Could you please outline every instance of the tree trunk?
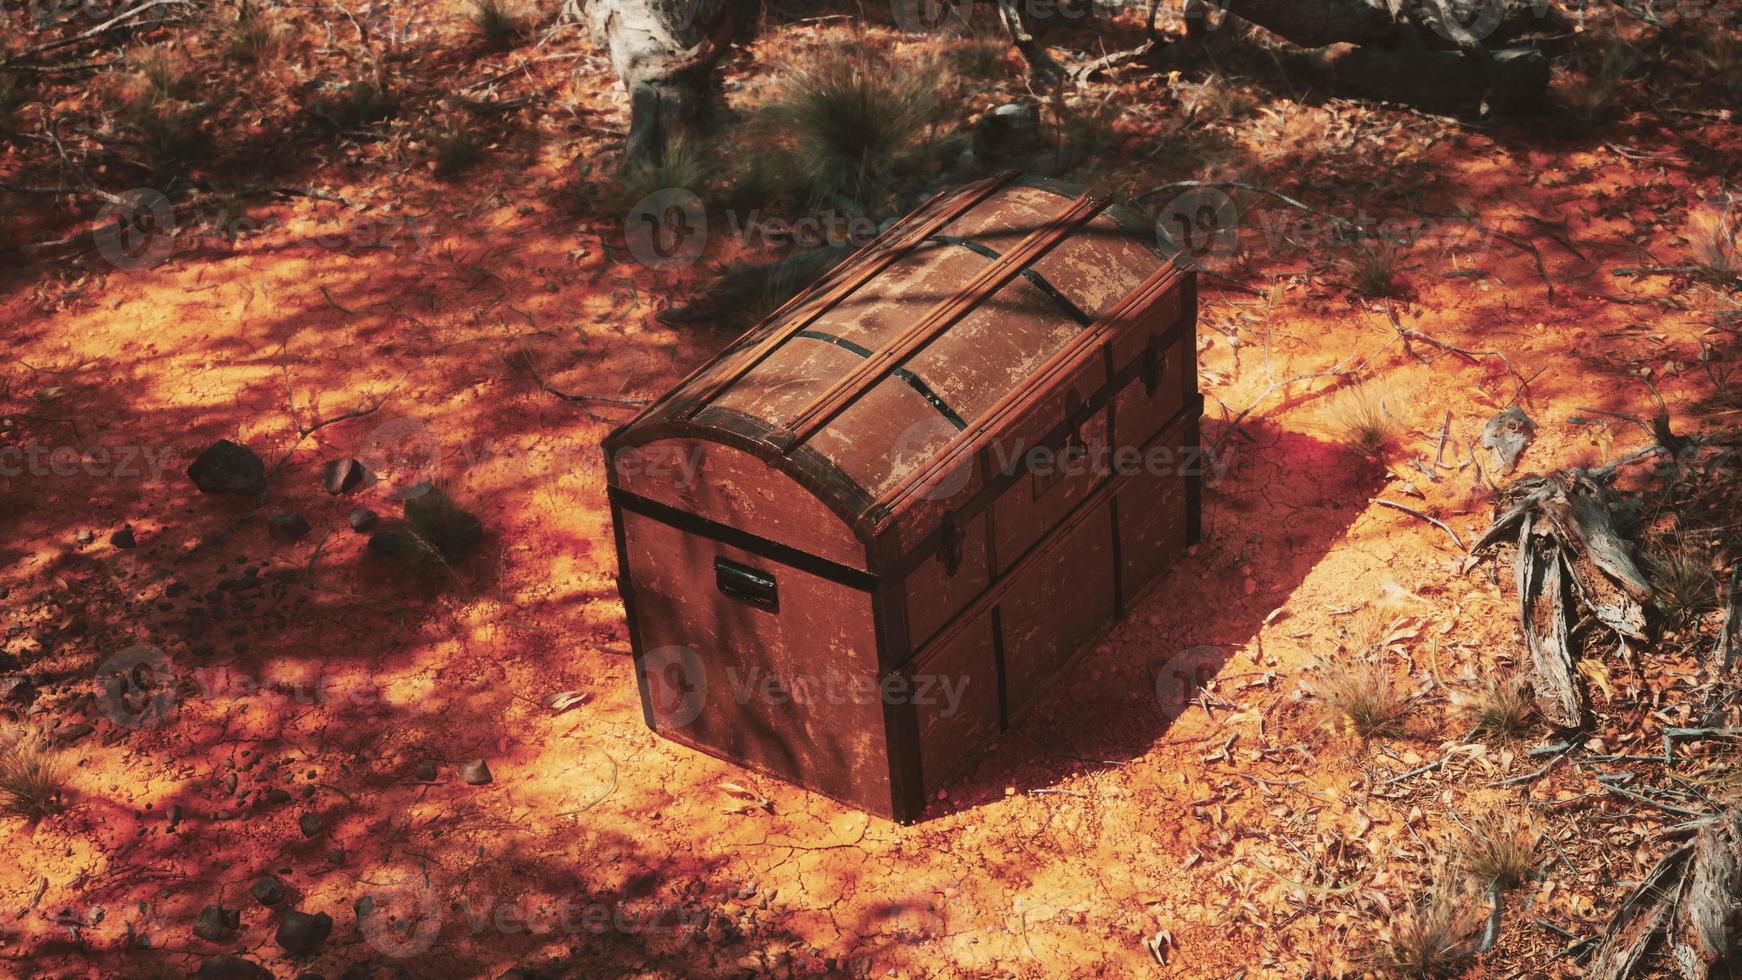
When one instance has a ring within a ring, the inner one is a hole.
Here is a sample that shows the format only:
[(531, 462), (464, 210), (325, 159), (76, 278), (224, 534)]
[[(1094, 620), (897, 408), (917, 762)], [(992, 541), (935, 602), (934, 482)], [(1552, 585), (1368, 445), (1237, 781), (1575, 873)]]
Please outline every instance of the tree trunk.
[(1317, 48), (1336, 43), (1371, 44), (1390, 44), (1397, 36), (1399, 22), (1386, 3), (1374, 0), (1239, 0), (1227, 0), (1226, 12), (1258, 25), (1301, 47)]
[(590, 0), (587, 9), (589, 27), (596, 41), (608, 50), (613, 67), (630, 97), (631, 123), (625, 154), (626, 163), (658, 162), (673, 141), (704, 128), (714, 95), (713, 68), (727, 50), (747, 5), (720, 0)]

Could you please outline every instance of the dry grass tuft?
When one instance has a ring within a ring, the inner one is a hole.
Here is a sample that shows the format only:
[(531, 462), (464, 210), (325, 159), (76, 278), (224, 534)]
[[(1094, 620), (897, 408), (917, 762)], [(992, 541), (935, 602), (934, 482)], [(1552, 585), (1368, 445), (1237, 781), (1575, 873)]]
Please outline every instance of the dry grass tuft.
[(1405, 290), (1399, 278), (1404, 269), (1408, 253), (1405, 248), (1395, 243), (1383, 241), (1364, 241), (1356, 243), (1339, 263), (1349, 279), (1350, 287), (1361, 295), (1377, 298), (1398, 296)]
[(1708, 277), (1722, 281), (1732, 281), (1742, 274), (1742, 219), (1734, 207), (1709, 206), (1696, 211), (1690, 216), (1688, 231), (1691, 264)]
[(340, 132), (352, 132), (393, 117), (399, 112), (400, 99), (380, 70), (366, 69), (360, 77), (331, 89), (310, 108)]
[(1328, 434), (1357, 453), (1377, 459), (1385, 457), (1394, 449), (1404, 430), (1404, 426), (1386, 407), (1385, 389), (1371, 382), (1365, 382), (1342, 389), (1327, 400), (1321, 414), (1321, 421)]
[(1501, 806), (1494, 806), (1475, 813), (1464, 819), (1451, 844), (1456, 865), (1485, 891), (1490, 888), (1511, 889), (1523, 883), (1531, 870), (1535, 852), (1541, 837), (1528, 820)]
[(1584, 79), (1569, 79), (1558, 87), (1559, 97), (1577, 122), (1587, 126), (1594, 125), (1605, 116), (1628, 75), (1638, 65), (1639, 57), (1633, 48), (1620, 38), (1611, 36), (1603, 42), (1600, 48), (1583, 52), (1580, 60), (1586, 63)]
[(1454, 889), (1442, 883), (1432, 887), (1419, 907), (1394, 917), (1386, 927), (1380, 930), (1382, 967), (1399, 975), (1412, 978), (1438, 978), (1456, 975), (1460, 965), (1469, 955), (1466, 943), (1478, 924), (1473, 909)]
[(1718, 575), (1714, 572), (1712, 554), (1696, 541), (1677, 535), (1665, 535), (1646, 552), (1646, 563), (1655, 592), (1657, 605), (1668, 617), (1678, 620), (1684, 619), (1716, 606), (1718, 593)]
[(469, 170), (483, 159), (484, 143), (474, 132), (459, 125), (450, 123), (437, 131), (430, 141), (436, 167), (435, 173), (439, 178), (450, 179), (458, 176)]
[(470, 18), (473, 24), (488, 45), (496, 47), (508, 47), (526, 37), (526, 23), (518, 8), (505, 0), (472, 0)]
[(1258, 109), (1259, 101), (1251, 92), (1221, 75), (1213, 73), (1197, 84), (1184, 83), (1179, 86), (1183, 106), (1187, 114), (1200, 122), (1213, 122), (1237, 119)]
[(154, 46), (129, 54), (126, 60), (132, 66), (147, 97), (154, 101), (174, 101), (188, 98), (194, 87), (194, 75), (188, 60), (184, 55), (165, 46)]
[(59, 809), (67, 786), (64, 766), (38, 735), (27, 731), (15, 729), (0, 732), (0, 809), (7, 813), (35, 819)]
[(1314, 694), (1346, 719), (1363, 739), (1393, 734), (1401, 730), (1409, 705), (1408, 699), (1384, 666), (1367, 655), (1361, 654), (1331, 659), (1321, 658), (1312, 666), (1309, 684)]
[(1478, 691), (1460, 696), (1460, 705), (1472, 720), (1478, 733), (1501, 739), (1515, 738), (1527, 732), (1534, 709), (1528, 678), (1522, 675), (1513, 675), (1508, 677), (1491, 677)]
[(283, 29), (273, 16), (248, 0), (242, 0), (235, 17), (221, 27), (221, 47), (229, 58), (246, 65), (265, 66), (276, 58), (282, 47)]

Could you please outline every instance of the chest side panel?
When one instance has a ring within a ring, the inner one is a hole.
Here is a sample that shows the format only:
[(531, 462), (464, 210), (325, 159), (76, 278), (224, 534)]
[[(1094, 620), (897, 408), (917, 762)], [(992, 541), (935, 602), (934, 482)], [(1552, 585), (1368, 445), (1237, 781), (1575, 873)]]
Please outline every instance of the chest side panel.
[(632, 601), (637, 677), (648, 722), (663, 736), (878, 813), (890, 813), (889, 765), (871, 593), (632, 511), (620, 513)]

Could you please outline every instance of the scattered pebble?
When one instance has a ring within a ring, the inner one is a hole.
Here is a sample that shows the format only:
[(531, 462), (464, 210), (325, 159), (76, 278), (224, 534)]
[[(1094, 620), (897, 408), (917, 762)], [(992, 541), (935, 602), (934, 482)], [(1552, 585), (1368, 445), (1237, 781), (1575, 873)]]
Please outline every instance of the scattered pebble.
[(250, 888), (250, 892), (257, 901), (266, 906), (274, 906), (283, 901), (286, 896), (286, 887), (280, 879), (272, 875), (266, 875), (254, 881)]
[(490, 784), (494, 779), (484, 759), (479, 759), (465, 763), (460, 770), (460, 775), (463, 781), (470, 785), (478, 786)]

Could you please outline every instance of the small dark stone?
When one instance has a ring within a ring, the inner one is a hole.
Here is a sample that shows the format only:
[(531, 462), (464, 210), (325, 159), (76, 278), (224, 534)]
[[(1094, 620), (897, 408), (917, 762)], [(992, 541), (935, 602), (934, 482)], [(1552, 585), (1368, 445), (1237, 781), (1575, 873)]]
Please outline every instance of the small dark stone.
[(426, 759), (420, 762), (415, 772), (416, 779), (426, 782), (434, 782), (438, 777), (438, 764), (433, 760)]
[(360, 532), (366, 531), (375, 526), (378, 521), (378, 515), (367, 507), (360, 507), (351, 511), (349, 517), (349, 523), (353, 530)]
[(58, 740), (64, 744), (70, 744), (87, 736), (95, 730), (91, 723), (79, 722), (61, 728), (56, 733)]
[(351, 492), (361, 484), (365, 475), (365, 469), (356, 459), (346, 459), (328, 461), (324, 468), (323, 477), (327, 492), (335, 496)]
[[(310, 530), (309, 522), (299, 514), (291, 513), (284, 513), (273, 516), (267, 523), (269, 535), (277, 542), (288, 543), (299, 540), (308, 534)], [(252, 588), (257, 586), (249, 585), (244, 587)]]
[(283, 901), (286, 896), (286, 888), (283, 882), (273, 875), (266, 875), (256, 880), (250, 887), (250, 892), (263, 906), (274, 906)]
[(222, 954), (206, 957), (195, 975), (198, 980), (274, 980), (272, 973), (260, 965), (233, 955)]
[(253, 496), (263, 493), (266, 488), (266, 476), (264, 464), (257, 455), (247, 448), (227, 440), (220, 440), (203, 451), (188, 468), (187, 475), (202, 492), (210, 494), (230, 494)]
[(299, 827), (305, 838), (313, 838), (320, 835), (325, 829), (324, 822), (320, 816), (312, 812), (306, 812), (299, 817)]
[(182, 808), (179, 804), (172, 804), (166, 812), (166, 816), (167, 826), (172, 829), (178, 825), (182, 818), (183, 813)]
[(463, 764), (460, 769), (460, 775), (463, 781), (470, 785), (478, 786), (489, 784), (494, 780), (485, 760), (478, 759)]
[(286, 790), (280, 787), (273, 787), (267, 791), (265, 798), (268, 803), (275, 805), (280, 805), (287, 803), (291, 800), (291, 794)]
[(110, 543), (115, 547), (121, 549), (132, 549), (137, 547), (137, 539), (132, 528), (129, 524), (114, 532), (110, 538)]
[(173, 581), (165, 588), (165, 595), (171, 598), (174, 598), (186, 593), (190, 589), (186, 583), (179, 581)]
[(336, 866), (344, 864), (346, 857), (346, 852), (341, 848), (332, 848), (327, 851), (326, 855), (328, 862)]
[(354, 911), (360, 924), (365, 919), (374, 911), (375, 902), (372, 896), (365, 895), (356, 899), (353, 904)]
[(223, 942), (240, 927), (240, 911), (227, 909), (219, 905), (207, 905), (196, 918), (193, 930), (196, 937), (213, 942)]
[(292, 909), (282, 912), (275, 938), (277, 944), (293, 954), (306, 955), (317, 951), (331, 934), (332, 918), (325, 912), (310, 914)]

